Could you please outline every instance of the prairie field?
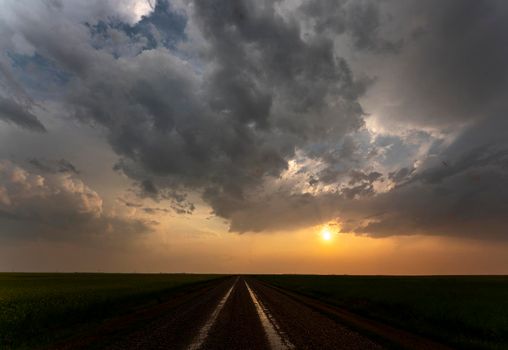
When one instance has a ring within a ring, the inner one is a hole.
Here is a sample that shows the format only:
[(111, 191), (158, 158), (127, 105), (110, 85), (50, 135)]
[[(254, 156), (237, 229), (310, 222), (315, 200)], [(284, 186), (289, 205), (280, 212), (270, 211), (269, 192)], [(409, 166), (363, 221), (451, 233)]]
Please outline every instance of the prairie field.
[(89, 273), (0, 273), (0, 349), (31, 349), (37, 344), (45, 344), (70, 334), (80, 326), (128, 311), (132, 307), (157, 300), (178, 290), (219, 277), (218, 275), (178, 274), (123, 274)]
[(315, 275), (264, 275), (256, 277), (268, 283), (339, 306), (359, 314), (432, 338), (461, 349), (508, 349), (508, 276), (396, 276), (337, 276)]

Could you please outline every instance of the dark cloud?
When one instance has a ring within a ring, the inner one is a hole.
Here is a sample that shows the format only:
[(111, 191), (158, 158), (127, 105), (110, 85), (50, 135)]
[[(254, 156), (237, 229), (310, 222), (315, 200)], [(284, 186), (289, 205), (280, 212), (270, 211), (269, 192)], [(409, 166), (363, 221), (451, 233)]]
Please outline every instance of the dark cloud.
[(337, 35), (348, 34), (354, 46), (357, 50), (377, 52), (378, 53), (385, 52), (396, 53), (402, 46), (402, 40), (393, 41), (383, 37), (380, 31), (382, 27), (381, 22), (389, 18), (383, 18), (380, 11), (379, 2), (364, 0), (357, 1), (347, 0), (336, 1), (332, 0), (324, 1), (304, 1), (299, 10), (302, 12), (304, 20), (310, 21), (313, 29), (320, 35), (327, 34)]
[(42, 159), (33, 158), (29, 160), (28, 159), (28, 163), (34, 167), (37, 171), (44, 173), (71, 173), (76, 175), (80, 173), (78, 169), (70, 162), (64, 159), (61, 159), (57, 161), (46, 160)]
[(33, 131), (42, 132), (47, 131), (43, 124), (39, 121), (37, 117), (21, 105), (14, 101), (10, 99), (0, 96), (0, 119), (7, 122), (12, 123), (26, 129)]
[[(162, 48), (146, 51), (126, 61), (100, 57), (103, 67), (83, 75), (79, 70), (74, 73), (80, 78), (68, 98), (78, 119), (103, 126), (108, 130), (110, 143), (122, 159), (116, 167), (139, 183), (143, 194), (159, 199), (170, 198), (176, 212), (192, 212), (193, 206), (189, 203), (184, 205), (174, 195), (175, 191), (206, 190), (211, 201), (211, 193), (221, 194), (213, 203), (224, 195), (241, 200), (247, 192), (261, 185), (266, 177), (277, 177), (285, 170), (297, 147), (304, 148), (317, 138), (323, 141), (338, 142), (350, 131), (356, 130), (363, 125), (362, 110), (356, 99), (364, 92), (364, 82), (355, 80), (345, 61), (334, 54), (332, 40), (320, 39), (303, 42), (297, 22), (288, 22), (274, 13), (271, 1), (256, 7), (248, 2), (215, 3), (195, 2), (192, 19), (210, 45), (205, 48), (206, 70), (199, 76), (187, 62), (180, 60), (167, 50)], [(67, 68), (73, 64), (62, 63)]]
[(162, 213), (166, 214), (170, 212), (170, 210), (166, 208), (149, 207), (145, 207), (142, 209), (145, 213), (150, 214), (157, 214)]
[(395, 183), (399, 183), (407, 179), (413, 173), (415, 169), (407, 167), (404, 167), (397, 170), (398, 171), (390, 172), (387, 177)]
[(58, 169), (59, 172), (67, 172), (71, 173), (78, 174), (80, 173), (78, 169), (70, 162), (64, 159), (59, 159), (61, 160), (57, 161)]
[(32, 165), (34, 167), (40, 172), (47, 173), (54, 172), (54, 168), (53, 170), (52, 167), (46, 164), (46, 162), (43, 162), (35, 158), (28, 160), (28, 163)]
[(154, 196), (158, 194), (159, 192), (151, 180), (145, 180), (140, 183), (141, 189), (143, 193), (149, 196)]
[[(121, 198), (116, 199), (122, 203), (126, 206), (130, 208), (140, 209), (143, 212), (147, 214), (169, 214), (173, 212), (177, 214), (192, 214), (195, 209), (194, 205), (188, 202), (185, 195), (177, 194), (172, 197), (166, 196), (165, 199), (169, 199), (169, 208), (157, 207), (145, 206), (141, 203), (131, 202)], [(160, 200), (152, 197), (152, 199)]]
[(350, 179), (349, 184), (352, 185), (364, 182), (370, 183), (370, 184), (379, 179), (382, 177), (382, 174), (378, 172), (374, 171), (367, 173), (362, 171), (356, 170), (352, 170), (350, 173)]
[[(492, 143), (488, 146), (458, 154), (451, 155), (451, 147), (447, 152), (449, 156), (457, 159), (457, 165), (449, 167), (439, 162), (420, 172), (416, 171), (411, 180), (389, 192), (359, 203), (355, 210), (366, 213), (380, 211), (384, 211), (384, 215), (369, 221), (358, 220), (349, 228), (357, 232), (381, 235), (412, 234), (416, 233), (440, 235), (468, 236), (482, 239), (491, 238), (506, 238), (505, 215), (508, 209), (508, 192), (503, 185), (506, 181), (508, 174), (508, 144)], [(456, 145), (466, 141), (467, 135), (456, 141)], [(467, 158), (467, 167), (462, 163)]]
[(129, 201), (122, 198), (117, 198), (117, 200), (125, 205), (125, 206), (133, 208), (139, 208), (143, 207), (143, 205), (142, 203), (138, 203)]

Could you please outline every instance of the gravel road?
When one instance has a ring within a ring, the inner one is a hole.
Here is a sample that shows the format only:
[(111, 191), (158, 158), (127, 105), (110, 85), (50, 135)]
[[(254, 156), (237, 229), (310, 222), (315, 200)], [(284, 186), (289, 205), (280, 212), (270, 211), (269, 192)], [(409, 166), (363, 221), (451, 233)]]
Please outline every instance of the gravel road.
[[(54, 349), (101, 349), (105, 350), (156, 349), (186, 349), (190, 350), (207, 349), (213, 350), (218, 349), (275, 349), (279, 350), (294, 349), (375, 349), (392, 348), (391, 344), (397, 344), (397, 348), (427, 349), (424, 345), (443, 347), (415, 336), (416, 341), (412, 343), (404, 342), (397, 343), (397, 330), (390, 328), (389, 341), (383, 335), (383, 326), (378, 327), (380, 334), (375, 335), (375, 340), (345, 325), (340, 319), (320, 310), (318, 304), (314, 305), (296, 296), (265, 284), (249, 277), (231, 277), (178, 297), (130, 316), (108, 321), (89, 334), (51, 348)], [(370, 335), (376, 334), (376, 328), (369, 324), (365, 327)], [(355, 322), (355, 329), (361, 329), (361, 318)], [(413, 336), (401, 331), (401, 339)], [(377, 340), (385, 338), (381, 343)]]

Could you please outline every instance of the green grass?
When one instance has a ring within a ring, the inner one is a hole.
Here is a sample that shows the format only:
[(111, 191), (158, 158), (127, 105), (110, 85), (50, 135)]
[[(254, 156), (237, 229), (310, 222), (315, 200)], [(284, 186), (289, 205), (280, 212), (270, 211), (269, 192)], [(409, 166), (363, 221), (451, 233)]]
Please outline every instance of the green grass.
[(508, 276), (436, 276), (414, 277), (354, 276), (280, 275), (264, 275), (257, 278), (275, 285), (307, 295), (329, 303), (337, 305), (358, 313), (441, 341), (462, 349), (508, 349)]
[(36, 344), (46, 344), (64, 335), (66, 329), (103, 319), (124, 312), (127, 306), (132, 306), (158, 299), (180, 288), (219, 277), (218, 275), (160, 274), (98, 274), (11, 273), (0, 273), (0, 349), (32, 348)]

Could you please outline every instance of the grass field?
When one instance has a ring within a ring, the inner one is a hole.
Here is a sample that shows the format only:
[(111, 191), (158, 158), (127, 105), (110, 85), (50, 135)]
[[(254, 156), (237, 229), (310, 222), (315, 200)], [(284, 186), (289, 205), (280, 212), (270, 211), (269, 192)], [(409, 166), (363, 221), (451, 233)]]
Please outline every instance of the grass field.
[(31, 349), (36, 344), (45, 344), (65, 335), (65, 331), (77, 325), (98, 320), (121, 313), (125, 308), (159, 298), (182, 287), (220, 277), (216, 275), (160, 274), (77, 274), (25, 273), (0, 273), (0, 349)]
[(340, 306), (355, 312), (444, 342), (462, 349), (508, 349), (508, 276), (443, 276), (413, 277), (347, 276), (287, 275), (265, 275), (258, 278), (272, 284), (310, 296), (326, 302)]

